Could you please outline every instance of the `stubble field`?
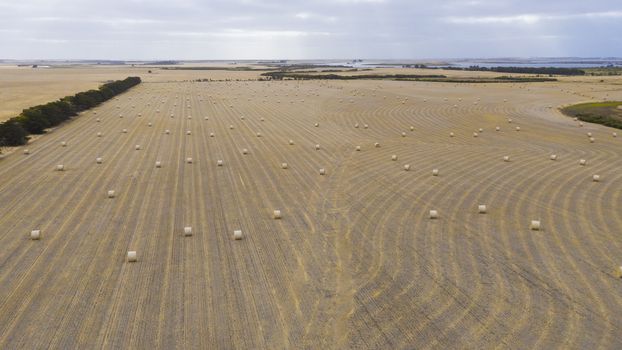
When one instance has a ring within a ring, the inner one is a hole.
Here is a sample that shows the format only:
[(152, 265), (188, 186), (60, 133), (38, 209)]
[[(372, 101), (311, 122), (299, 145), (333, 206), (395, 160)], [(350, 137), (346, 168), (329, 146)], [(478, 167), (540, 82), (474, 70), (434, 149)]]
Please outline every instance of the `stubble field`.
[[(237, 82), (192, 83), (147, 81), (0, 160), (0, 336), (0, 348), (550, 348), (622, 348), (622, 280), (615, 275), (622, 262), (622, 137), (613, 138), (614, 129), (576, 122), (560, 114), (555, 107), (586, 100), (622, 96), (615, 86), (593, 84), (588, 80), (535, 84), (456, 84), (373, 81)], [(138, 262), (126, 262), (127, 250), (137, 250)], [(40, 228), (41, 240), (29, 240), (29, 232)], [(541, 231), (529, 230), (532, 219), (541, 221)], [(243, 240), (233, 240), (234, 229), (243, 231)], [(282, 220), (272, 219), (274, 209), (281, 210)], [(192, 226), (193, 236), (183, 236), (185, 226)], [(438, 210), (439, 218), (429, 219), (429, 210)], [(477, 213), (480, 204), (488, 206), (485, 214)], [(107, 198), (107, 190), (115, 190), (115, 198)]]

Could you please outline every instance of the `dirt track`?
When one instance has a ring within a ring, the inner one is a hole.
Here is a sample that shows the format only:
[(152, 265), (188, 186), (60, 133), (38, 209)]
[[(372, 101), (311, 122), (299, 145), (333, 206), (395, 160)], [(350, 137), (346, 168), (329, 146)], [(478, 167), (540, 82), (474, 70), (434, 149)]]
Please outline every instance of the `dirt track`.
[[(622, 262), (622, 136), (612, 138), (613, 129), (587, 124), (583, 128), (551, 107), (617, 93), (569, 83), (514, 85), (464, 85), (400, 82), (315, 82), (145, 83), (30, 144), (30, 156), (18, 151), (0, 161), (0, 338), (0, 349), (32, 348), (490, 348), (622, 348), (622, 280), (614, 276)], [(125, 262), (126, 251), (137, 250), (138, 263)], [(530, 220), (542, 220), (542, 231), (529, 231)], [(42, 229), (41, 241), (28, 240), (32, 229)], [(231, 240), (234, 229), (244, 230), (244, 240)], [(272, 210), (281, 209), (283, 220), (272, 220)], [(477, 214), (477, 204), (487, 204), (488, 214)], [(193, 227), (193, 237), (183, 237), (184, 225)], [(427, 218), (431, 208), (440, 212), (437, 221)], [(116, 198), (105, 198), (108, 189), (116, 190)], [(65, 172), (54, 171), (56, 164), (65, 164)], [(593, 174), (600, 174), (602, 182), (592, 182)], [(592, 132), (596, 142), (590, 144), (587, 133)]]

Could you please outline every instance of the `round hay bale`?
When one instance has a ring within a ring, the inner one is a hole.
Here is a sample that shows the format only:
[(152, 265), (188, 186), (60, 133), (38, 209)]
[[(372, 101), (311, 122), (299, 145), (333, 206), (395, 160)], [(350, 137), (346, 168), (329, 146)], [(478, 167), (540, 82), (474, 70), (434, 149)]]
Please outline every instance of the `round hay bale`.
[(233, 236), (234, 240), (241, 240), (243, 237), (242, 231), (240, 230), (234, 230)]
[(584, 123), (583, 122), (579, 122), (578, 126), (581, 127), (585, 126), (584, 125)]
[(224, 163), (223, 160), (219, 160), (221, 159), (217, 160), (217, 166), (223, 166)]
[(265, 120), (262, 116), (260, 119), (261, 122), (264, 122)]
[(478, 130), (480, 134), (481, 133), (484, 131), (483, 128), (479, 128)]
[(594, 143), (595, 142), (595, 138), (591, 137), (589, 139), (590, 143)]
[(30, 239), (33, 240), (39, 240), (41, 235), (41, 234), (40, 230), (32, 230), (30, 234)]
[(135, 150), (140, 150), (141, 148), (141, 146), (139, 145), (135, 145)]
[(409, 164), (405, 164), (404, 166), (404, 170), (407, 171), (411, 170), (409, 169), (411, 168)]
[(288, 169), (288, 164), (286, 163), (281, 163), (281, 168), (284, 169)]
[(56, 170), (59, 171), (64, 171), (64, 165), (60, 164), (59, 163), (56, 167)]
[(520, 126), (517, 126), (515, 129), (517, 132), (521, 130)]
[(439, 174), (439, 170), (437, 169), (433, 169), (432, 171), (432, 175), (434, 176), (438, 176)]
[(357, 123), (355, 123), (354, 126), (354, 128), (359, 128), (359, 124)]
[(410, 126), (410, 131), (414, 131), (414, 126)]
[(103, 158), (99, 157), (97, 158), (96, 159), (96, 163), (98, 164), (102, 164), (103, 160)]
[(496, 126), (495, 129), (496, 131), (500, 131), (502, 129), (498, 126)]
[(186, 161), (188, 164), (192, 164), (193, 163), (193, 159), (191, 157), (187, 157), (189, 158), (186, 158)]
[(402, 137), (406, 137), (406, 133), (404, 132), (402, 132), (401, 135)]
[(618, 135), (616, 132), (613, 132), (612, 135), (612, 137), (616, 138)]
[(127, 261), (130, 262), (136, 262), (137, 260), (137, 255), (136, 251), (128, 251), (127, 254)]
[(214, 136), (215, 138), (215, 134), (212, 132), (208, 135), (213, 138)]
[(361, 146), (356, 146), (355, 150), (357, 151), (361, 151)]
[(550, 160), (554, 160), (553, 161), (557, 160), (557, 156), (556, 154), (552, 154), (551, 156), (550, 154)]
[(96, 118), (96, 122), (99, 122), (97, 123), (101, 122), (100, 118)]
[(107, 193), (107, 197), (110, 198), (114, 198), (115, 196), (115, 191), (113, 190), (108, 190)]
[(369, 128), (368, 124), (364, 124), (364, 129), (368, 129)]
[(62, 146), (60, 147), (66, 147), (67, 146), (67, 142), (65, 141), (61, 141), (60, 145)]
[(191, 135), (191, 131), (189, 130), (187, 130), (186, 133), (186, 135)]
[(473, 132), (473, 137), (476, 138), (479, 136), (477, 132)]
[(152, 123), (150, 121), (148, 124), (148, 127), (152, 127)]
[(432, 219), (438, 219), (439, 215), (437, 210), (430, 210), (429, 213), (429, 218)]
[(122, 129), (122, 133), (127, 133), (127, 129)]
[(155, 163), (155, 167), (157, 168), (161, 168), (161, 161), (156, 161)]
[(450, 132), (449, 135), (450, 137), (454, 137), (456, 135), (452, 132)]
[(205, 120), (209, 120), (209, 117), (205, 116), (204, 119)]
[(314, 125), (315, 127), (319, 127), (319, 123), (315, 123)]
[(579, 163), (581, 166), (585, 166), (587, 162), (586, 161), (585, 159), (580, 159)]
[(315, 145), (315, 150), (320, 150), (320, 145), (318, 144)]
[(319, 174), (321, 175), (325, 175), (326, 173), (325, 169), (324, 168), (320, 168), (319, 170)]
[(595, 182), (600, 182), (600, 176), (598, 175), (593, 175), (592, 179), (594, 183)]
[(503, 158), (504, 162), (510, 162), (510, 157), (508, 156), (504, 156)]
[(249, 151), (247, 151), (249, 150), (245, 148), (242, 150), (242, 154), (247, 155)]
[(375, 142), (374, 145), (375, 148), (380, 148), (380, 144), (377, 142)]
[(530, 224), (530, 229), (535, 231), (539, 231), (541, 228), (541, 222), (538, 220), (532, 220)]
[(487, 206), (482, 204), (478, 205), (478, 213), (482, 214), (486, 214), (487, 212)]
[(187, 236), (192, 236), (192, 227), (187, 226), (185, 227), (184, 228), (184, 236), (189, 237)]
[(261, 137), (262, 136), (260, 132), (257, 132), (256, 135), (257, 137)]
[(102, 133), (101, 132), (97, 132), (96, 136), (97, 134), (97, 137), (102, 137)]
[(276, 219), (280, 219), (282, 218), (281, 211), (279, 210), (274, 210), (273, 213), (273, 218)]
[(510, 118), (507, 119), (508, 123), (512, 123), (514, 121)]
[(233, 125), (229, 125), (229, 129), (231, 130), (235, 128), (234, 127)]
[(587, 135), (588, 137), (592, 137), (593, 136), (591, 132), (588, 132)]
[(391, 158), (392, 161), (397, 161), (398, 158), (397, 155), (392, 155)]
[(170, 130), (166, 129), (165, 132), (166, 135), (170, 134)]
[(29, 149), (24, 149), (23, 152), (23, 154), (27, 155), (31, 153), (30, 152)]

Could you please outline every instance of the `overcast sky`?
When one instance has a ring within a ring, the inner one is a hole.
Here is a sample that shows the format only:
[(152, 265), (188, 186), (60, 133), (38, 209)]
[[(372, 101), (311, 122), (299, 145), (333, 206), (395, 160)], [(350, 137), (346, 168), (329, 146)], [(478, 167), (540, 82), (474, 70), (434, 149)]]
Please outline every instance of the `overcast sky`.
[(33, 58), (64, 59), (223, 59), (408, 58), (579, 56), (583, 57), (622, 56), (622, 0), (341, 0), (43, 0), (0, 0), (0, 58), (28, 59)]

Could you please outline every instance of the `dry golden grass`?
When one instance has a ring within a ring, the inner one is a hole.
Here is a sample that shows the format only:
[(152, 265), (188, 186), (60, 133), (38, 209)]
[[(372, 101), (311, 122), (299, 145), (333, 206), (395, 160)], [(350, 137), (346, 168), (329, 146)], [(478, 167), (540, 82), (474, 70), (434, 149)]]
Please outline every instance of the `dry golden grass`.
[[(615, 276), (622, 261), (622, 138), (611, 138), (611, 129), (596, 125), (580, 126), (551, 107), (622, 94), (607, 85), (588, 84), (581, 79), (550, 84), (463, 84), (350, 81), (171, 83), (147, 82), (29, 144), (30, 155), (15, 152), (0, 161), (0, 295), (0, 349), (27, 348), (622, 348), (622, 281)], [(126, 263), (127, 250), (137, 250), (138, 262)], [(28, 238), (32, 229), (41, 229), (41, 240), (33, 241)], [(530, 220), (541, 220), (542, 230), (530, 231)], [(245, 238), (234, 242), (232, 235), (240, 228)], [(439, 219), (429, 220), (429, 210), (438, 210)], [(487, 214), (477, 213), (479, 204), (487, 205)], [(184, 237), (185, 226), (192, 226), (192, 236)], [(272, 218), (276, 208), (283, 214), (279, 221)], [(586, 132), (592, 132), (597, 142), (589, 143)], [(65, 172), (54, 171), (56, 164), (64, 164)], [(601, 182), (592, 182), (593, 173), (601, 175)], [(115, 198), (107, 198), (107, 190), (115, 190)]]

